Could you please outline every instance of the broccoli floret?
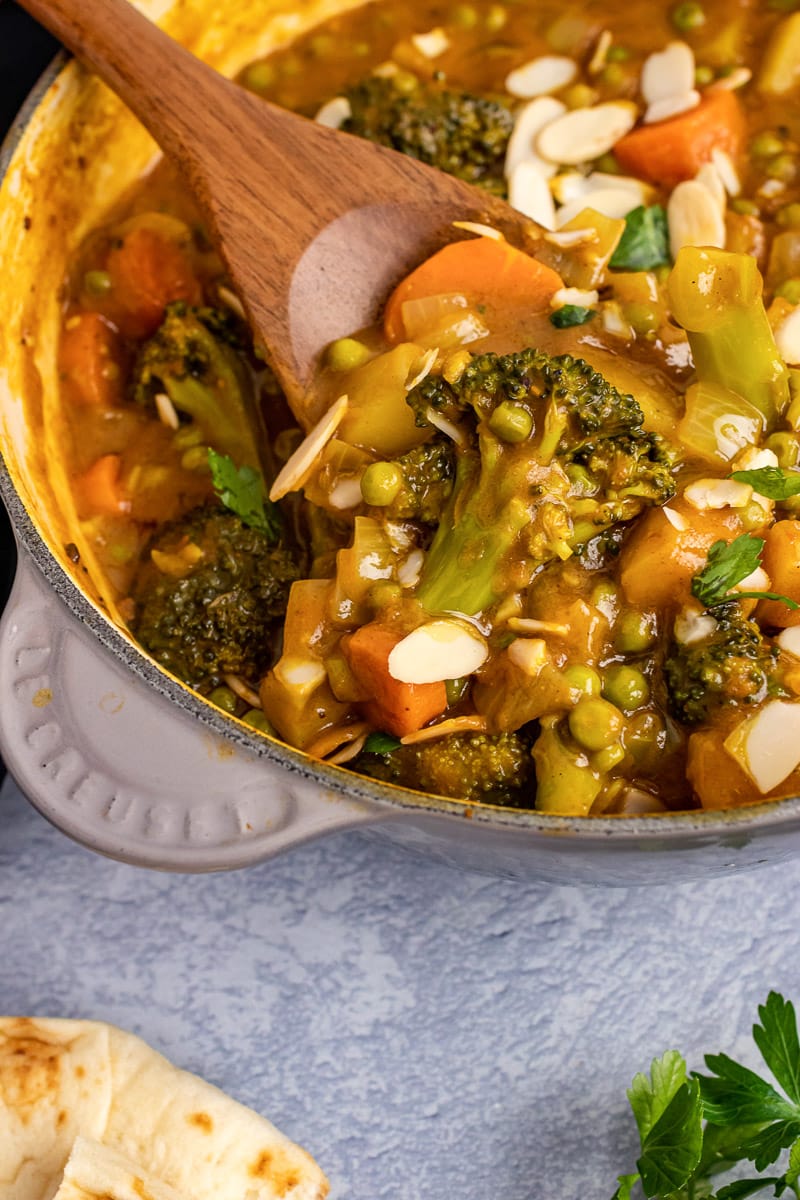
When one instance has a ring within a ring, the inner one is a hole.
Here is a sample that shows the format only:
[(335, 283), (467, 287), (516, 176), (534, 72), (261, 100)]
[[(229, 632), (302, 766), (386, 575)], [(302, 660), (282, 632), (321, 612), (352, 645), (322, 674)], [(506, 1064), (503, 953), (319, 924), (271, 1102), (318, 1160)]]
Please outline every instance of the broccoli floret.
[(722, 706), (758, 704), (768, 696), (784, 695), (778, 672), (779, 651), (764, 636), (756, 622), (743, 616), (736, 603), (722, 605), (710, 612), (717, 625), (709, 636), (689, 644), (673, 643), (664, 664), (664, 674), (670, 708), (678, 719), (689, 725), (705, 722)]
[[(426, 558), (417, 596), (430, 612), (454, 611), (473, 616), (485, 610), (508, 592), (528, 584), (537, 570), (550, 561), (568, 558), (576, 548), (617, 523), (633, 519), (649, 504), (662, 504), (674, 496), (674, 453), (660, 437), (643, 430), (644, 415), (633, 396), (621, 393), (584, 361), (570, 356), (553, 357), (533, 348), (505, 356), (486, 354), (474, 358), (454, 384), (430, 375), (407, 396), (419, 425), (430, 424), (431, 410), (457, 427), (455, 484)], [(504, 440), (504, 407), (515, 411), (511, 441)], [(520, 413), (530, 428), (530, 436), (519, 435)]]
[(352, 764), (355, 770), (387, 782), (446, 797), (512, 806), (531, 807), (535, 777), (530, 739), (523, 730), (515, 733), (487, 734), (454, 734), (446, 738), (399, 747), (386, 755), (363, 754)]
[(291, 583), (300, 577), (301, 570), (288, 550), (271, 545), (263, 533), (247, 527), (236, 515), (209, 504), (161, 527), (148, 547), (132, 593), (137, 612), (131, 629), (143, 646), (169, 671), (197, 690), (208, 694), (230, 672), (257, 684), (273, 658), (272, 634), (285, 612)]
[(513, 117), (508, 107), (496, 101), (446, 89), (435, 83), (423, 83), (407, 73), (392, 77), (372, 76), (347, 92), (352, 114), (343, 125), (344, 130), (396, 150), (472, 183), (478, 184), (497, 194), (505, 194), (504, 165), (506, 151), (513, 126)]
[(428, 525), (435, 525), (439, 520), (452, 491), (455, 472), (455, 458), (452, 443), (444, 439), (437, 439), (412, 449), (394, 461), (392, 465), (398, 469), (402, 481), (396, 495), (388, 505), (381, 506), (381, 513), (386, 519), (418, 521)]
[(133, 396), (143, 406), (153, 407), (157, 393), (166, 393), (178, 413), (195, 420), (207, 444), (227, 455), (238, 465), (260, 469), (258, 446), (259, 420), (252, 377), (243, 354), (245, 344), (233, 314), (208, 308), (194, 307), (179, 300), (167, 306), (165, 317), (159, 329), (139, 350), (133, 377)]

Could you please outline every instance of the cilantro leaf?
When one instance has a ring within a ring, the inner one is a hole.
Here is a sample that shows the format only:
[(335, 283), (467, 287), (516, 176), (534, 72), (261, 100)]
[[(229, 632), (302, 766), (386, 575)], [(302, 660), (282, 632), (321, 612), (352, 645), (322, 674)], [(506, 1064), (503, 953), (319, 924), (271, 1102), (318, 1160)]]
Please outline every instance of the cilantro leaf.
[(686, 1080), (687, 1073), (685, 1061), (678, 1051), (671, 1050), (664, 1053), (660, 1059), (654, 1059), (651, 1065), (649, 1078), (641, 1072), (635, 1076), (627, 1095), (637, 1123), (641, 1141), (644, 1142), (651, 1130), (663, 1113), (679, 1088)]
[(628, 271), (647, 270), (670, 263), (668, 228), (665, 209), (658, 204), (650, 207), (640, 206), (627, 215), (621, 239), (609, 262), (611, 269)]
[(759, 494), (767, 498), (779, 501), (785, 500), (800, 493), (800, 472), (790, 472), (777, 467), (767, 466), (761, 468), (733, 472), (730, 478), (738, 482), (748, 484)]
[(266, 498), (263, 478), (259, 472), (248, 466), (236, 467), (232, 459), (209, 448), (208, 461), (215, 490), (223, 505), (238, 516), (248, 526), (262, 533), (271, 541), (277, 541), (280, 536), (282, 524), (279, 509)]
[(693, 1173), (700, 1160), (702, 1149), (703, 1131), (702, 1127), (703, 1109), (698, 1081), (694, 1079), (681, 1084), (643, 1142), (641, 1156), (636, 1163), (646, 1196), (670, 1195), (683, 1186)]
[(401, 746), (400, 740), (385, 732), (374, 731), (368, 735), (364, 744), (363, 750), (368, 753), (372, 753), (378, 755), (387, 755)]
[(706, 1119), (712, 1124), (723, 1125), (757, 1123), (792, 1119), (798, 1115), (796, 1109), (767, 1082), (754, 1072), (724, 1054), (704, 1056), (706, 1065), (713, 1075), (709, 1076), (697, 1075), (702, 1095)]
[(585, 324), (596, 315), (595, 310), (578, 305), (566, 304), (552, 312), (549, 319), (552, 325), (558, 328), (566, 328)]
[(759, 1006), (758, 1013), (761, 1023), (753, 1026), (754, 1039), (768, 1067), (789, 1098), (800, 1106), (800, 1043), (794, 1006), (774, 991), (769, 994), (766, 1004)]
[(719, 540), (709, 548), (706, 566), (692, 579), (691, 592), (704, 606), (708, 608), (736, 599), (748, 598), (778, 600), (793, 610), (800, 607), (796, 602), (780, 594), (767, 591), (740, 591), (732, 594), (732, 589), (759, 567), (765, 540), (745, 532), (729, 543)]

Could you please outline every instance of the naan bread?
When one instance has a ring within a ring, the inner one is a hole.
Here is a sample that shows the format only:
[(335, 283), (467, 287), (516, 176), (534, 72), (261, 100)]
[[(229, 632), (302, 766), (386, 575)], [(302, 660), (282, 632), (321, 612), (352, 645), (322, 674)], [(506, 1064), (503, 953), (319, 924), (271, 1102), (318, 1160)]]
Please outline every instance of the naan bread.
[(179, 1194), (137, 1166), (124, 1156), (99, 1143), (78, 1136), (65, 1167), (63, 1177), (54, 1200), (182, 1200)]
[(135, 1036), (101, 1023), (64, 1020), (0, 1018), (0, 1197), (4, 1200), (54, 1200), (75, 1140), (80, 1135), (117, 1152), (179, 1194), (182, 1200), (323, 1200), (329, 1190), (327, 1180), (311, 1158), (264, 1119), (203, 1080), (177, 1068)]

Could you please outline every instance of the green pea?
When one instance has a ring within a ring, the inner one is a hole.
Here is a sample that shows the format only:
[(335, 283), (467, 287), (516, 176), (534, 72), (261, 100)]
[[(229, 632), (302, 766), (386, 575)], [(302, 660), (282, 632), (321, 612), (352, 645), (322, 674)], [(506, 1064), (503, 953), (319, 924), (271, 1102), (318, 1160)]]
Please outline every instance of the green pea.
[(208, 696), (208, 700), (217, 707), (230, 714), (235, 713), (237, 705), (237, 696), (230, 688), (220, 686), (214, 689)]
[(707, 86), (712, 83), (715, 77), (713, 69), (709, 66), (705, 65), (697, 65), (694, 77), (696, 86), (701, 87)]
[(500, 4), (493, 4), (488, 11), (485, 21), (485, 26), (488, 31), (494, 33), (502, 29), (505, 25), (508, 18), (508, 14), (504, 6)]
[(780, 180), (785, 183), (791, 182), (795, 179), (797, 172), (797, 164), (794, 156), (788, 153), (781, 153), (769, 159), (765, 166), (765, 172), (769, 178)]
[(611, 622), (615, 617), (618, 604), (618, 590), (615, 584), (609, 579), (601, 579), (594, 587), (591, 594), (591, 604), (595, 607)]
[(615, 743), (591, 755), (590, 762), (593, 769), (603, 774), (608, 772), (621, 763), (625, 757), (625, 750), (619, 743)]
[(796, 229), (800, 229), (800, 203), (794, 202), (781, 208), (776, 215), (776, 222), (783, 228)]
[(391, 580), (377, 580), (370, 588), (368, 594), (368, 601), (371, 607), (376, 613), (382, 610), (396, 605), (402, 597), (402, 589), (399, 584)]
[(735, 197), (729, 200), (731, 209), (736, 213), (740, 215), (751, 216), (760, 216), (760, 211), (759, 207), (754, 201), (741, 197)]
[(753, 156), (758, 157), (768, 158), (781, 153), (783, 151), (785, 143), (775, 132), (769, 130), (765, 130), (754, 136), (750, 144), (750, 151)]
[(246, 87), (253, 91), (260, 92), (268, 90), (275, 81), (276, 75), (275, 68), (271, 63), (262, 61), (250, 65), (245, 72), (244, 81)]
[(628, 74), (622, 66), (618, 63), (608, 63), (603, 69), (600, 76), (601, 82), (605, 85), (611, 88), (619, 88), (627, 81)]
[(637, 765), (648, 765), (656, 754), (661, 754), (665, 740), (665, 728), (663, 720), (658, 714), (651, 711), (646, 711), (630, 717), (624, 735), (625, 748)]
[(612, 152), (607, 152), (600, 157), (596, 162), (596, 170), (603, 173), (615, 175), (621, 173), (620, 165)]
[(502, 401), (492, 413), (488, 422), (490, 430), (499, 438), (511, 444), (521, 443), (529, 438), (533, 428), (533, 419), (528, 409), (521, 404), (511, 401)]
[(174, 445), (177, 449), (184, 450), (200, 444), (202, 440), (202, 432), (197, 425), (194, 423), (181, 427), (175, 432), (172, 440)]
[(181, 458), (181, 466), (186, 470), (201, 473), (211, 472), (208, 461), (208, 446), (196, 445), (185, 451)]
[(472, 29), (478, 24), (478, 12), (472, 5), (466, 4), (457, 4), (452, 12), (452, 23), (462, 29)]
[(111, 278), (108, 272), (101, 270), (90, 270), (85, 273), (83, 284), (85, 291), (90, 295), (97, 297), (105, 295), (111, 289), (112, 283)]
[(797, 466), (800, 459), (800, 447), (797, 436), (788, 432), (782, 431), (771, 434), (766, 440), (765, 445), (777, 455), (780, 466), (785, 469), (791, 469)]
[(563, 678), (571, 690), (579, 692), (586, 696), (599, 697), (602, 689), (602, 681), (598, 672), (588, 666), (580, 664), (573, 664), (564, 669), (562, 674)]
[(632, 666), (618, 664), (608, 668), (605, 673), (602, 692), (604, 698), (625, 711), (631, 711), (640, 707), (648, 701), (650, 696), (649, 682), (643, 672)]
[(601, 698), (587, 697), (579, 701), (569, 714), (568, 721), (570, 732), (577, 742), (586, 750), (593, 752), (604, 750), (618, 740), (623, 728), (623, 718), (621, 712), (612, 704)]
[(659, 327), (660, 321), (658, 309), (652, 304), (640, 302), (628, 302), (623, 307), (624, 315), (636, 333), (642, 336), (653, 332)]
[(643, 653), (654, 644), (656, 634), (655, 627), (655, 621), (652, 615), (634, 610), (627, 610), (620, 617), (615, 630), (615, 645), (620, 653), (631, 654)]
[(607, 62), (625, 62), (629, 60), (631, 56), (631, 52), (627, 47), (620, 45), (613, 45), (607, 50), (606, 59)]
[(594, 104), (597, 97), (597, 92), (592, 87), (584, 83), (580, 82), (573, 85), (561, 94), (561, 98), (570, 110), (576, 110), (589, 107)]
[(402, 472), (396, 464), (391, 462), (376, 462), (367, 467), (361, 479), (361, 490), (363, 499), (368, 505), (382, 507), (390, 505), (397, 496), (402, 486)]
[(794, 305), (800, 304), (800, 279), (796, 278), (792, 278), (785, 281), (779, 285), (775, 290), (776, 296), (782, 297)]
[(259, 709), (254, 708), (247, 711), (241, 718), (243, 722), (255, 730), (266, 735), (276, 737), (277, 735), (276, 730), (263, 712)]
[(355, 338), (345, 337), (335, 341), (328, 346), (326, 353), (326, 363), (329, 368), (335, 371), (349, 371), (361, 365), (369, 359), (371, 355), (369, 349), (362, 343)]
[(706, 23), (706, 16), (703, 6), (695, 0), (685, 0), (671, 8), (670, 17), (673, 25), (680, 33), (687, 33), (698, 29)]
[(737, 515), (744, 531), (750, 533), (762, 530), (771, 520), (769, 512), (757, 501), (752, 499), (744, 506), (736, 510)]
[(338, 43), (336, 38), (329, 34), (318, 34), (311, 39), (310, 44), (310, 48), (315, 57), (320, 58), (331, 58), (336, 52), (338, 48)]

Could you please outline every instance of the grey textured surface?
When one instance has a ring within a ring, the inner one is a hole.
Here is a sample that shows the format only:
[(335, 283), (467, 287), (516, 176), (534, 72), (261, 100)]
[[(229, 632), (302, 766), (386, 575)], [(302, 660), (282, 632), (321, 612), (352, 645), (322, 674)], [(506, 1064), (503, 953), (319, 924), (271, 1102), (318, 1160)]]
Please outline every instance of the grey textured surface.
[(709, 883), (614, 891), (522, 885), (449, 870), (374, 839), (348, 833), (298, 850), (270, 864), (231, 875), (174, 878), (96, 858), (49, 827), (7, 782), (0, 794), (0, 992), (4, 1011), (105, 1019), (140, 1034), (179, 1065), (198, 1072), (265, 1114), (315, 1154), (333, 1181), (332, 1196), (343, 1200), (608, 1200), (617, 1172), (632, 1167), (633, 1136), (624, 1093), (633, 1073), (668, 1046), (677, 1045), (699, 1066), (702, 1051), (722, 1049), (752, 1057), (749, 1033), (756, 1006), (772, 986), (800, 1000), (796, 899), (800, 896), (800, 863)]

